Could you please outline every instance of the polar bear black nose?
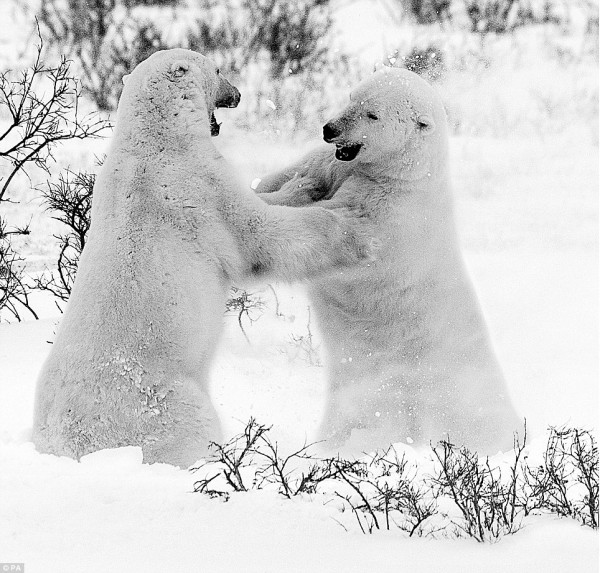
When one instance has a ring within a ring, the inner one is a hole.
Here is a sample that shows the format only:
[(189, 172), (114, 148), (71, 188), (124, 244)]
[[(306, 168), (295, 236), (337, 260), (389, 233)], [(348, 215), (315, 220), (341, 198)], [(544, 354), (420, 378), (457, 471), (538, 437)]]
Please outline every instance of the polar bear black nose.
[(340, 135), (340, 130), (332, 122), (326, 123), (323, 128), (323, 139), (328, 143)]

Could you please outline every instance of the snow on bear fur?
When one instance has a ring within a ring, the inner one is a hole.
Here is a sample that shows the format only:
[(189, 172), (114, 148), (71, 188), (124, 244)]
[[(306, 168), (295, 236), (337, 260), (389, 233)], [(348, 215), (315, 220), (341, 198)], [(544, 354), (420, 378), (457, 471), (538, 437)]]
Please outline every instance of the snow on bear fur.
[(363, 243), (353, 228), (355, 223), (328, 209), (269, 207), (254, 194), (238, 185), (231, 168), (210, 142), (219, 131), (213, 113), (216, 106), (237, 106), (239, 92), (221, 77), (215, 65), (201, 55), (184, 49), (158, 52), (139, 65), (126, 80), (117, 113), (116, 128), (107, 157), (94, 188), (91, 229), (79, 266), (73, 291), (51, 352), (38, 379), (32, 440), (40, 451), (78, 458), (95, 450), (130, 445), (142, 447), (144, 460), (188, 466), (206, 453), (208, 441), (221, 439), (220, 424), (207, 392), (208, 370), (222, 326), (225, 299), (232, 280), (257, 275), (295, 281), (341, 264), (355, 264), (366, 255)]
[(270, 204), (348, 207), (382, 246), (375, 262), (312, 280), (310, 295), (326, 345), (331, 389), (320, 437), (337, 447), (349, 441), (356, 447), (371, 449), (406, 440), (424, 444), (446, 437), (484, 453), (512, 447), (513, 433), (522, 425), (511, 403), (477, 299), (464, 266), (457, 239), (449, 179), (447, 121), (441, 100), (430, 85), (410, 71), (385, 67), (354, 89), (348, 106), (323, 128), (324, 140), (336, 146), (325, 146), (262, 181), (257, 193)]

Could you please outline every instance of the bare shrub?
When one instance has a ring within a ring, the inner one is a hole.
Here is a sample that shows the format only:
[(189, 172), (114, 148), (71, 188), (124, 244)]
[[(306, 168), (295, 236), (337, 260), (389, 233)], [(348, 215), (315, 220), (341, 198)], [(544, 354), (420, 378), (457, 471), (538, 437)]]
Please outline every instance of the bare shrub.
[[(342, 501), (341, 511), (351, 510), (362, 533), (371, 534), (379, 530), (399, 529), (410, 536), (467, 535), (481, 542), (496, 542), (504, 536), (518, 532), (528, 514), (549, 512), (578, 519), (582, 524), (594, 528), (598, 527), (598, 454), (595, 441), (588, 431), (576, 429), (551, 430), (541, 471), (527, 466), (526, 446), (527, 430), (525, 426), (522, 440), (515, 434), (512, 463), (502, 466), (492, 466), (489, 460), (445, 440), (432, 448), (434, 465), (431, 475), (425, 475), (417, 463), (411, 463), (393, 447), (378, 451), (362, 459), (318, 458), (310, 454), (310, 443), (289, 454), (282, 454), (277, 443), (270, 439), (268, 429), (251, 418), (244, 431), (223, 446), (212, 444), (213, 453), (199, 469), (209, 470), (206, 477), (196, 482), (195, 491), (228, 500), (230, 493), (274, 486), (278, 493), (289, 499), (302, 494), (326, 494), (326, 500), (337, 499)], [(456, 508), (458, 515), (448, 515), (444, 509), (449, 505)]]
[[(269, 75), (273, 78), (282, 78), (321, 66), (324, 59), (326, 49), (321, 40), (329, 32), (332, 22), (329, 0), (301, 0), (297, 2), (288, 2), (284, 0), (228, 0), (224, 1), (204, 0), (202, 8), (205, 16), (197, 20), (189, 33), (189, 47), (206, 54), (214, 54), (216, 58), (227, 58), (220, 62), (225, 69), (240, 73), (253, 61), (267, 61)], [(235, 54), (235, 58), (228, 58), (227, 54)]]
[[(255, 456), (257, 444), (261, 438), (270, 429), (258, 423), (252, 417), (247, 424), (242, 434), (237, 435), (223, 445), (211, 442), (210, 446), (211, 454), (203, 465), (190, 469), (195, 472), (207, 467), (216, 471), (211, 476), (198, 480), (194, 485), (194, 491), (206, 494), (212, 497), (220, 497), (228, 501), (230, 491), (238, 492), (249, 491), (256, 483), (255, 479), (251, 484), (247, 484), (247, 479), (244, 475), (244, 469), (251, 467)], [(216, 489), (212, 482), (218, 483), (218, 478), (224, 478), (224, 487)]]
[[(47, 188), (41, 191), (48, 209), (52, 213), (52, 217), (67, 226), (68, 232), (53, 237), (59, 241), (59, 253), (57, 261), (56, 270), (49, 271), (35, 280), (36, 288), (50, 292), (57, 299), (63, 302), (67, 302), (73, 286), (80, 257), (86, 242), (86, 238), (91, 222), (91, 205), (95, 174), (84, 172), (75, 173), (69, 169), (59, 175), (58, 183), (47, 181)], [(57, 307), (61, 308), (57, 301)]]
[(308, 314), (305, 334), (291, 334), (290, 336), (292, 344), (294, 345), (297, 351), (296, 355), (307, 361), (312, 366), (322, 366), (319, 355), (318, 346), (315, 342), (311, 326), (311, 310), (309, 305), (307, 309)]
[(341, 499), (351, 508), (363, 533), (371, 533), (377, 529), (391, 530), (392, 526), (406, 532), (410, 536), (419, 536), (431, 534), (435, 528), (425, 530), (425, 521), (437, 514), (437, 500), (431, 489), (416, 480), (416, 467), (408, 462), (404, 455), (399, 457), (397, 451), (391, 446), (388, 450), (376, 452), (364, 461), (351, 461), (340, 459), (332, 460), (333, 467), (337, 470), (337, 476), (351, 488), (352, 493), (342, 493), (336, 491), (337, 497)]
[[(305, 444), (298, 450), (286, 455), (281, 455), (277, 442), (272, 442), (266, 434), (261, 437), (261, 447), (255, 452), (264, 459), (263, 465), (257, 472), (257, 477), (261, 479), (258, 483), (260, 488), (264, 483), (274, 484), (278, 487), (278, 492), (289, 499), (300, 494), (314, 494), (321, 483), (338, 475), (338, 471), (333, 460), (329, 459), (322, 460), (313, 458), (309, 453), (309, 448), (315, 444)], [(311, 462), (305, 471), (292, 466), (303, 460), (310, 460)]]
[(386, 451), (376, 452), (372, 457), (369, 463), (370, 472), (374, 477), (373, 481), (376, 492), (374, 508), (382, 512), (385, 518), (386, 529), (390, 530), (390, 521), (411, 536), (416, 535), (420, 536), (425, 533), (424, 526), (426, 521), (437, 513), (437, 497), (430, 489), (419, 483), (416, 478), (416, 468), (408, 463), (404, 455), (400, 458), (395, 448), (391, 447)]
[(404, 10), (410, 14), (418, 24), (425, 24), (444, 23), (451, 20), (451, 0), (400, 0)]
[(247, 341), (250, 342), (243, 325), (244, 316), (251, 324), (260, 318), (263, 312), (265, 304), (259, 296), (233, 286), (231, 290), (230, 298), (226, 301), (225, 312), (237, 315), (237, 318), (239, 327)]
[[(178, 1), (103, 0), (85, 4), (76, 0), (48, 0), (41, 3), (38, 16), (45, 32), (58, 49), (67, 51), (77, 62), (81, 69), (81, 77), (87, 92), (101, 110), (115, 109), (122, 87), (121, 78), (154, 51), (176, 47), (186, 47), (209, 56), (226, 72), (241, 73), (252, 63), (267, 62), (266, 71), (271, 78), (282, 79), (290, 75), (317, 71), (324, 61), (326, 48), (321, 41), (330, 29), (332, 20), (327, 0), (303, 0), (291, 3), (284, 0), (203, 0), (199, 5), (200, 18), (190, 7), (168, 12), (164, 9), (146, 13), (135, 8), (141, 4), (177, 5)], [(183, 24), (176, 35), (166, 33), (164, 22), (176, 17)]]
[(533, 468), (529, 467), (525, 468), (525, 494), (522, 502), (527, 514), (537, 510), (546, 510), (561, 516), (572, 517), (593, 528), (598, 529), (598, 453), (597, 444), (592, 434), (588, 430), (574, 429), (559, 429), (552, 427), (543, 457), (543, 463)]
[(76, 61), (85, 92), (94, 102), (101, 111), (115, 110), (122, 87), (121, 77), (156, 50), (172, 47), (162, 41), (162, 36), (154, 22), (134, 17), (131, 10), (138, 4), (177, 4), (167, 1), (99, 0), (89, 3), (73, 0), (47, 0), (40, 3), (38, 17), (44, 32), (48, 37), (52, 45), (62, 52), (66, 52)]
[(559, 23), (560, 19), (554, 12), (555, 2), (551, 0), (533, 3), (529, 0), (399, 0), (406, 12), (420, 25), (437, 24), (444, 25), (462, 20), (453, 16), (465, 15), (471, 31), (482, 34), (493, 33), (499, 34), (509, 32), (520, 26), (531, 24)]
[(375, 530), (380, 528), (378, 516), (371, 500), (374, 487), (369, 478), (368, 466), (365, 462), (358, 460), (348, 460), (341, 458), (337, 458), (334, 462), (340, 480), (349, 486), (350, 493), (335, 491), (335, 495), (350, 507), (357, 520), (359, 527), (363, 533), (371, 533)]
[(53, 158), (53, 151), (57, 143), (68, 140), (96, 137), (110, 125), (96, 114), (79, 117), (80, 84), (71, 73), (71, 62), (62, 56), (57, 66), (47, 66), (42, 59), (43, 43), (40, 35), (35, 59), (33, 65), (19, 74), (13, 74), (11, 71), (0, 73), (0, 106), (8, 112), (9, 117), (8, 124), (2, 126), (0, 137), (0, 158), (10, 165), (8, 176), (4, 177), (0, 189), (0, 201), (6, 200), (5, 196), (9, 186), (15, 176), (29, 165), (37, 167), (49, 174), (49, 163)]
[(244, 0), (243, 4), (250, 14), (250, 22), (257, 24), (254, 35), (249, 46), (251, 50), (265, 50), (269, 56), (272, 77), (278, 78), (312, 69), (322, 65), (326, 48), (320, 40), (328, 33), (332, 23), (332, 19), (327, 0), (302, 0), (298, 2), (287, 2), (283, 0)]
[(513, 29), (516, 24), (516, 20), (515, 16), (518, 11), (520, 0), (463, 0), (466, 14), (470, 22), (472, 32), (483, 34), (492, 33), (504, 33)]
[[(43, 42), (38, 30), (39, 40), (33, 64), (19, 73), (8, 71), (0, 73), (0, 106), (6, 113), (7, 120), (3, 120), (0, 126), (0, 165), (3, 169), (0, 185), (0, 204), (19, 202), (8, 194), (15, 177), (20, 173), (28, 175), (28, 169), (37, 168), (49, 173), (49, 166), (54, 158), (53, 153), (56, 146), (64, 141), (98, 136), (110, 125), (94, 113), (83, 117), (79, 114), (80, 85), (71, 72), (71, 62), (63, 57), (56, 66), (46, 65), (42, 58)], [(25, 309), (37, 318), (29, 302), (29, 293), (32, 287), (26, 280), (24, 261), (14, 249), (12, 239), (29, 233), (29, 227), (10, 227), (0, 211), (0, 312), (5, 308), (15, 319), (20, 320), (19, 309)]]
[[(242, 433), (235, 436), (224, 445), (210, 443), (211, 453), (203, 464), (190, 470), (196, 472), (202, 469), (209, 470), (210, 475), (195, 482), (193, 491), (228, 500), (230, 492), (240, 492), (252, 489), (262, 489), (265, 484), (274, 485), (279, 493), (288, 498), (303, 494), (315, 493), (319, 484), (335, 475), (336, 471), (329, 460), (314, 459), (307, 453), (312, 444), (306, 444), (296, 451), (286, 455), (280, 453), (279, 445), (268, 437), (269, 428), (258, 423), (254, 418), (250, 418)], [(303, 460), (311, 460), (310, 464), (304, 472), (291, 465)], [(253, 478), (244, 475), (248, 467)]]
[(4, 222), (0, 217), (0, 317), (5, 310), (17, 321), (21, 320), (20, 311), (27, 310), (36, 320), (38, 316), (30, 304), (29, 297), (31, 290), (31, 286), (27, 281), (24, 272), (24, 259), (17, 254), (13, 249), (10, 236), (14, 233), (22, 235), (28, 234), (28, 229), (16, 229), (12, 231), (7, 231), (4, 226)]
[(491, 467), (488, 458), (480, 459), (478, 455), (463, 447), (459, 448), (447, 441), (443, 441), (431, 448), (439, 464), (439, 472), (430, 478), (433, 487), (438, 491), (438, 495), (447, 495), (452, 499), (462, 515), (462, 520), (453, 522), (462, 531), (480, 542), (496, 540), (505, 535), (519, 531), (525, 513), (519, 499), (518, 492), (522, 486), (521, 475), (521, 464), (527, 436), (526, 425), (522, 442), (515, 434), (514, 445), (514, 460), (510, 468), (510, 475), (506, 478), (499, 467)]

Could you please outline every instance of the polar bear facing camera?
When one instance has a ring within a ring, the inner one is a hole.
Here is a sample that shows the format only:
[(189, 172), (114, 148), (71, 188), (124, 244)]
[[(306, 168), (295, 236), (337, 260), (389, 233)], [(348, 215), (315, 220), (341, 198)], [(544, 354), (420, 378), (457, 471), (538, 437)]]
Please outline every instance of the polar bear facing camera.
[(381, 245), (376, 261), (312, 280), (309, 292), (327, 351), (330, 384), (329, 401), (319, 437), (338, 447), (349, 442), (357, 448), (370, 449), (403, 440), (424, 444), (446, 437), (484, 453), (512, 447), (514, 433), (521, 425), (508, 394), (473, 287), (465, 269), (456, 232), (449, 179), (447, 123), (444, 108), (434, 89), (416, 74), (402, 69), (384, 68), (359, 85), (351, 94), (349, 106), (322, 128), (325, 141), (329, 143), (281, 171), (263, 179), (257, 191), (268, 204), (313, 205), (350, 209)]
[(199, 54), (185, 50), (170, 50), (156, 53), (140, 65), (127, 77), (117, 112), (116, 128), (107, 157), (94, 187), (91, 230), (79, 266), (75, 286), (51, 351), (38, 380), (34, 418), (33, 441), (40, 451), (78, 458), (98, 449), (130, 445), (142, 446), (145, 462), (163, 461), (187, 467), (206, 453), (209, 441), (221, 439), (220, 424), (207, 392), (208, 370), (223, 323), (224, 304), (231, 281), (256, 274), (291, 280), (302, 279), (343, 264), (356, 264), (366, 254), (352, 221), (329, 209), (270, 207), (236, 182), (231, 168), (210, 141), (219, 131), (213, 115), (215, 107), (238, 105), (239, 91), (222, 78), (214, 63)]

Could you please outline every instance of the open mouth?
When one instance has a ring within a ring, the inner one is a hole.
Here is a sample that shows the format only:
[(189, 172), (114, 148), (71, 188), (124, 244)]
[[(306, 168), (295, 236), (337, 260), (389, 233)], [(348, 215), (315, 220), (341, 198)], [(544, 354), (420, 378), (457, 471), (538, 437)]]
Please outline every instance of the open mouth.
[(220, 125), (217, 121), (215, 116), (214, 113), (211, 113), (210, 118), (210, 124), (211, 136), (215, 137), (219, 135), (220, 129)]
[[(237, 107), (241, 97), (239, 92), (236, 88), (235, 92), (234, 92), (219, 100), (215, 104), (215, 108), (233, 108)], [(211, 136), (215, 137), (219, 135), (220, 129), (221, 124), (217, 122), (217, 121), (213, 111), (210, 115), (210, 122)]]
[(358, 143), (356, 144), (346, 145), (336, 144), (336, 149), (335, 156), (337, 160), (344, 161), (351, 161), (355, 159), (359, 152), (362, 147), (362, 144)]

